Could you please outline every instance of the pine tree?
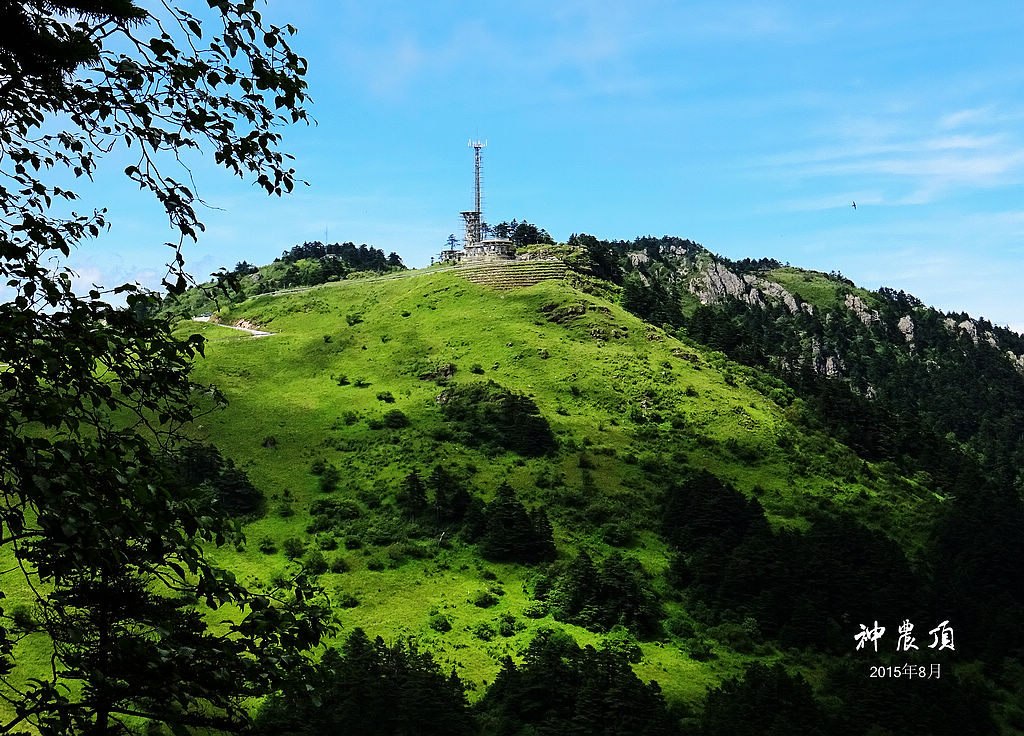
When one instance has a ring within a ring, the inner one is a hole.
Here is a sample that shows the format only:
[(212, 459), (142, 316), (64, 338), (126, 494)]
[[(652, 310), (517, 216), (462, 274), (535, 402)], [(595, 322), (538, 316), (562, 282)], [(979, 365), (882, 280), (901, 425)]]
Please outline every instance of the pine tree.
[(415, 469), (404, 478), (396, 500), (401, 508), (407, 513), (413, 516), (419, 516), (427, 510), (428, 504), (426, 488)]

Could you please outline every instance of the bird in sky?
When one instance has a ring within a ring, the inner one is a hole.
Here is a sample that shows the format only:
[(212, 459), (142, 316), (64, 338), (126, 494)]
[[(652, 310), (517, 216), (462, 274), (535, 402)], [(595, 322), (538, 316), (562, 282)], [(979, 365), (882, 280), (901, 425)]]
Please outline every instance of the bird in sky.
[(853, 209), (857, 210), (857, 205), (855, 201), (853, 201), (852, 204)]

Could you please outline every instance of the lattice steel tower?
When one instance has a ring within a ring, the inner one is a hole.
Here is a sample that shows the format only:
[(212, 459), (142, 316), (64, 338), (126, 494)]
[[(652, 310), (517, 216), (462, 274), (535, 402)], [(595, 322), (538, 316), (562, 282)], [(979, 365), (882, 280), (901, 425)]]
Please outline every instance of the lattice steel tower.
[(481, 190), (481, 150), (488, 144), (485, 142), (470, 140), (468, 144), (475, 152), (475, 210), (460, 213), (465, 221), (465, 246), (469, 247), (481, 241), (482, 237), (481, 227), (482, 223)]

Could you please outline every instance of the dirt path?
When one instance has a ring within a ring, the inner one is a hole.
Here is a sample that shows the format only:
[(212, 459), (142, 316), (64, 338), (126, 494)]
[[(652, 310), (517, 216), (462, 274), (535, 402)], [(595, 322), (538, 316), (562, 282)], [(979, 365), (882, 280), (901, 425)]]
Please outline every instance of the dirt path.
[[(219, 326), (242, 331), (247, 332), (254, 337), (272, 336), (278, 333), (275, 333), (248, 327), (229, 325), (218, 323), (213, 323)], [(212, 322), (212, 318), (207, 316), (201, 316), (199, 317), (193, 317), (192, 320), (199, 322)]]

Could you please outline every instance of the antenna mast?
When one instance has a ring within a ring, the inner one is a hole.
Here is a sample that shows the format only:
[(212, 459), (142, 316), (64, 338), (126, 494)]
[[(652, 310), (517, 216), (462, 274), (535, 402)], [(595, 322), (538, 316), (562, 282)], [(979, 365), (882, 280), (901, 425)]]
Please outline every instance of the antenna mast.
[(474, 211), (476, 215), (474, 225), (473, 242), (479, 242), (482, 238), (481, 226), (482, 220), (481, 191), (481, 149), (487, 146), (487, 141), (476, 141), (470, 140), (468, 145), (474, 149), (475, 155), (475, 197), (474, 202), (475, 206)]

